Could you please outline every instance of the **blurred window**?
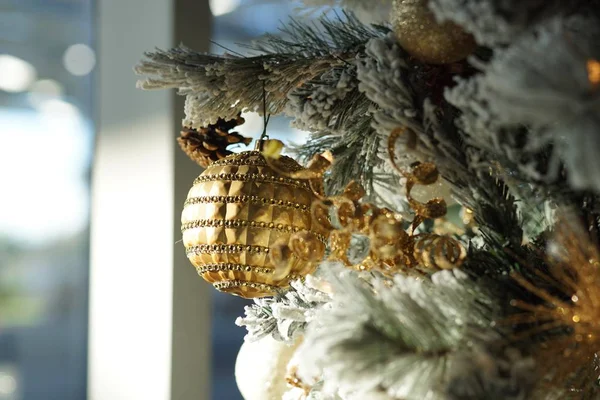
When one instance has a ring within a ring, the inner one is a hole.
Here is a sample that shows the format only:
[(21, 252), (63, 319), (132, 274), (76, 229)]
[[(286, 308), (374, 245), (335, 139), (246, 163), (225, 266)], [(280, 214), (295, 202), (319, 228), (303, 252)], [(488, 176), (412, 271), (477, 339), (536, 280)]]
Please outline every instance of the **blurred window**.
[(92, 0), (5, 0), (0, 3), (0, 180), (2, 187), (0, 202), (0, 400), (81, 400), (86, 398), (87, 354), (88, 286), (90, 167), (94, 136), (91, 118), (92, 78), (96, 60), (93, 45)]

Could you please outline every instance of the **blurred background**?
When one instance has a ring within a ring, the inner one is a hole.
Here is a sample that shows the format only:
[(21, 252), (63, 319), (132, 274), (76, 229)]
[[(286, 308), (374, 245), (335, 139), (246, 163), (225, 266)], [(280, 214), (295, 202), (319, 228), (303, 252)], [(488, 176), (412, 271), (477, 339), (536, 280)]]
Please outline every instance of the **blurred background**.
[[(96, 195), (92, 190), (96, 147), (103, 139), (98, 120), (98, 104), (109, 103), (122, 110), (122, 119), (129, 119), (126, 98), (98, 98), (106, 82), (97, 78), (107, 62), (98, 50), (102, 33), (112, 29), (135, 32), (145, 24), (143, 8), (138, 10), (140, 19), (128, 19), (128, 26), (104, 12), (108, 6), (118, 10), (118, 0), (0, 0), (0, 268), (0, 400), (81, 400), (92, 398), (103, 400), (109, 396), (89, 396), (89, 366), (96, 362), (90, 359), (88, 335), (90, 329), (99, 335), (108, 330), (127, 330), (125, 325), (90, 327), (89, 300), (95, 274), (90, 274), (90, 222)], [(235, 384), (233, 363), (246, 331), (234, 325), (235, 318), (243, 313), (244, 300), (219, 293), (210, 289), (210, 318), (203, 323), (210, 325), (210, 352), (191, 349), (192, 357), (210, 358), (208, 399), (241, 399)], [(267, 32), (275, 32), (298, 5), (290, 1), (230, 0), (196, 0), (207, 3), (211, 22), (210, 41), (236, 50), (236, 43), (245, 43)], [(270, 125), (270, 137), (299, 142), (306, 134), (290, 129), (286, 118), (275, 118)], [(260, 117), (249, 115), (241, 132), (257, 138), (262, 128)], [(160, 43), (138, 41), (144, 48), (133, 48), (133, 60)], [(136, 78), (131, 71), (131, 64), (128, 70), (118, 69), (133, 92)], [(104, 47), (129, 45), (125, 34), (123, 42), (101, 43)], [(102, 302), (111, 294), (98, 290), (95, 301)], [(183, 253), (181, 245), (165, 242), (171, 251)], [(163, 132), (173, 143), (178, 132), (173, 129)], [(206, 284), (198, 277), (191, 284), (204, 291)], [(116, 390), (110, 400), (139, 398), (120, 396)], [(211, 52), (222, 53), (223, 47), (211, 44)], [(121, 362), (117, 354), (110, 354), (115, 366)], [(128, 165), (124, 166), (121, 179), (128, 179)], [(171, 265), (162, 268), (193, 268), (189, 265)], [(137, 274), (140, 284), (151, 272)], [(166, 164), (151, 167), (166, 170), (172, 167)], [(144, 343), (150, 354), (154, 343)], [(174, 204), (173, 216), (178, 213), (179, 204)], [(140, 164), (130, 168), (143, 169), (147, 166)], [(177, 24), (172, 14), (168, 24)], [(113, 323), (108, 315), (103, 325)], [(110, 379), (104, 379), (102, 385), (111, 385)], [(141, 118), (132, 111), (130, 119)], [(132, 297), (137, 290), (130, 284)], [(172, 296), (179, 296), (175, 287)], [(199, 175), (199, 169), (189, 173)], [(107, 89), (102, 96), (112, 93)]]

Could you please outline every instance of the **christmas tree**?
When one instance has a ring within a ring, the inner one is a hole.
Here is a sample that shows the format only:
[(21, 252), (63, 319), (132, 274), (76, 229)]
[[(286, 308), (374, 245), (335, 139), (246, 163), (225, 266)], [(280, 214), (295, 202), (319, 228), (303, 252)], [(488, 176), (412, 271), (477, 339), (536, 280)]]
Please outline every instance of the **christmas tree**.
[[(179, 141), (184, 151), (206, 169), (193, 184), (182, 215), (185, 250), (200, 274), (218, 289), (256, 300), (237, 323), (248, 328), (247, 341), (255, 347), (240, 354), (238, 380), (246, 399), (600, 399), (600, 74), (600, 2), (593, 0), (338, 0), (343, 13), (306, 20), (307, 13), (283, 27), (280, 35), (268, 35), (250, 45), (247, 54), (205, 55), (184, 47), (148, 53), (135, 71), (148, 77), (138, 82), (142, 89), (175, 88), (186, 97), (186, 116)], [(311, 132), (308, 142), (281, 155), (281, 142), (263, 138), (252, 152), (230, 153), (228, 145), (249, 142), (231, 129), (244, 122), (239, 113), (252, 111), (267, 115), (285, 114), (295, 127)], [(306, 11), (320, 7), (319, 1), (306, 1)]]

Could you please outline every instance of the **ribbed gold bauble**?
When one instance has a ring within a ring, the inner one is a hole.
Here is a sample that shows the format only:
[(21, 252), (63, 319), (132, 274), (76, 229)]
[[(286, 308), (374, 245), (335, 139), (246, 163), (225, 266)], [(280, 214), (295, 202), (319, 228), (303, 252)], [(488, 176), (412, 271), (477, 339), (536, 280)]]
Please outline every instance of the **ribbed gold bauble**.
[(394, 0), (392, 14), (392, 26), (396, 37), (401, 46), (411, 55), (422, 62), (432, 64), (445, 64), (462, 60), (474, 51), (476, 47), (476, 43), (473, 37), (467, 33), (459, 26), (451, 22), (438, 23), (428, 7), (428, 0)]
[(269, 255), (278, 244), (287, 243), (292, 235), (308, 240), (317, 253), (324, 254), (327, 232), (312, 222), (311, 205), (315, 198), (306, 181), (289, 178), (284, 174), (297, 171), (303, 168), (291, 158), (283, 156), (271, 163), (277, 168), (271, 168), (259, 151), (250, 151), (232, 155), (212, 163), (195, 181), (188, 195), (182, 214), (182, 224), (183, 240), (188, 258), (201, 276), (219, 290), (248, 298), (261, 297), (274, 294), (277, 289), (287, 287), (290, 281), (314, 271), (317, 262), (300, 259), (294, 252), (290, 252), (288, 264), (291, 268), (289, 274), (278, 280), (274, 273), (275, 267)]

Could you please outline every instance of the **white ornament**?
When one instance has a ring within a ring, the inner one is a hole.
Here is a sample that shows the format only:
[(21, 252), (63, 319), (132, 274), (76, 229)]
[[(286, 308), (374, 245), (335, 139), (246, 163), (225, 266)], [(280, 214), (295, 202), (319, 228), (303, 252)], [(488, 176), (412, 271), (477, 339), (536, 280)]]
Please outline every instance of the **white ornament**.
[(241, 347), (236, 360), (235, 375), (238, 387), (245, 400), (281, 400), (288, 389), (286, 381), (287, 366), (301, 340), (291, 345), (274, 340), (269, 335), (254, 342), (244, 342)]
[(294, 387), (289, 389), (288, 390), (284, 395), (283, 394), (282, 400), (306, 400), (307, 397), (305, 392), (303, 389)]

